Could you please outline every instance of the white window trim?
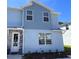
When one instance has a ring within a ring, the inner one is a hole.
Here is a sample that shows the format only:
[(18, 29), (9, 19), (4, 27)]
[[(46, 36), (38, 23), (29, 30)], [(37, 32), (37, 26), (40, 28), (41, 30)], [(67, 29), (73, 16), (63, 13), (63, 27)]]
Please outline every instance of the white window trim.
[[(49, 21), (49, 13), (46, 11), (45, 12), (43, 10), (42, 15), (42, 19), (44, 23), (49, 23), (50, 19)], [(44, 17), (48, 17), (48, 21), (44, 21)], [(48, 13), (48, 16), (44, 16), (44, 13), (47, 13)]]
[[(26, 15), (23, 16), (25, 16), (25, 20), (29, 22), (34, 21), (33, 11), (31, 10), (26, 10)], [(32, 16), (32, 20), (27, 20), (27, 15), (28, 17), (27, 12), (28, 11), (32, 11), (32, 15), (28, 15), (31, 16)]]
[(13, 32), (12, 35), (12, 43), (11, 47), (13, 47), (13, 39), (14, 41), (13, 37), (14, 39), (14, 34), (18, 34), (18, 46), (17, 46), (19, 49), (19, 45), (20, 37), (20, 33), (18, 32)]
[[(43, 39), (40, 39), (40, 33), (38, 33), (38, 39), (41, 40)], [(44, 44), (38, 44), (41, 45), (46, 45)], [(43, 37), (42, 36), (42, 38), (43, 38)], [(45, 40), (45, 39), (44, 38), (44, 40)]]

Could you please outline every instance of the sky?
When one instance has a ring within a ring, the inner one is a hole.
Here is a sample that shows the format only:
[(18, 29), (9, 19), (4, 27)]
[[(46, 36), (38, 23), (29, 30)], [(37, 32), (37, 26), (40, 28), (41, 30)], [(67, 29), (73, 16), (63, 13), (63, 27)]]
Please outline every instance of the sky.
[[(40, 3), (46, 6), (52, 10), (54, 10), (54, 11), (59, 13), (60, 15), (58, 18), (59, 21), (66, 22), (71, 22), (71, 0), (34, 0), (37, 1), (39, 3)], [(7, 5), (8, 7), (19, 8), (22, 6), (26, 5), (32, 0), (7, 0)]]

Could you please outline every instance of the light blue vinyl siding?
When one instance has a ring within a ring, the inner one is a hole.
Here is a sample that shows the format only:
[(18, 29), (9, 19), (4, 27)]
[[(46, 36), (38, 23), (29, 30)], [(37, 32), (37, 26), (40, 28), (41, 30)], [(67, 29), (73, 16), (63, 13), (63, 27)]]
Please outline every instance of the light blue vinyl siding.
[[(8, 8), (7, 15), (7, 24), (8, 28), (11, 27), (9, 28), (18, 27), (16, 28), (22, 27), (23, 31), (23, 44), (22, 48), (23, 46), (22, 51), (24, 53), (28, 53), (29, 51), (34, 52), (39, 51), (37, 52), (41, 52), (41, 50), (45, 50), (43, 51), (48, 52), (50, 50), (53, 52), (57, 51), (56, 50), (60, 51), (64, 51), (63, 42), (62, 34), (61, 30), (54, 30), (59, 28), (58, 23), (58, 17), (54, 17), (51, 13), (52, 12), (47, 9), (33, 2), (32, 1), (32, 5), (27, 7), (25, 7), (22, 9)], [(39, 33), (51, 33), (51, 37), (50, 38), (52, 42), (52, 44), (46, 45), (39, 45)], [(27, 20), (26, 16), (27, 18), (27, 13), (28, 9), (30, 11), (32, 11), (32, 15), (33, 19), (31, 20)], [(44, 12), (48, 12), (48, 15), (49, 21), (47, 22), (44, 21)], [(9, 37), (10, 39), (10, 36)]]
[[(32, 11), (33, 17), (32, 21), (30, 20), (24, 19), (24, 28), (31, 29), (51, 29), (51, 25), (52, 27), (51, 22), (51, 16), (50, 11), (49, 11), (44, 8), (40, 6), (36, 5), (33, 3), (33, 5), (29, 7), (24, 8), (25, 12), (25, 18), (27, 15), (27, 10), (28, 10)], [(49, 17), (49, 21), (48, 22), (44, 22), (44, 17), (43, 19), (44, 15), (43, 17), (44, 12), (48, 12)]]
[(21, 27), (22, 23), (22, 16), (20, 15), (22, 15), (20, 10), (11, 8), (8, 8), (7, 13), (7, 26), (10, 27)]
[[(22, 9), (20, 9), (8, 8), (7, 19), (7, 23), (8, 27), (23, 27), (25, 29), (44, 29), (49, 30), (47, 29), (51, 30), (49, 29), (55, 29), (59, 28), (58, 23), (58, 19), (57, 18), (59, 17), (53, 17), (51, 13), (52, 12), (47, 9), (33, 2), (31, 6), (27, 7), (25, 7)], [(30, 20), (27, 20), (27, 13), (28, 9), (30, 11), (32, 11), (32, 18), (34, 19)], [(47, 12), (48, 13), (48, 17), (49, 21), (47, 22), (48, 21), (44, 21), (44, 13)]]
[[(61, 51), (65, 50), (64, 49), (63, 44), (63, 40), (61, 31), (45, 30), (35, 30), (37, 29), (33, 30), (34, 29), (30, 30), (32, 29), (28, 29), (24, 30), (24, 48), (23, 52), (26, 53), (28, 53), (30, 51), (32, 53), (38, 51), (36, 52), (41, 52), (42, 49), (44, 52), (48, 52), (50, 49), (52, 52), (56, 52), (56, 50)], [(51, 38), (50, 36), (52, 43), (53, 44), (49, 44), (41, 45), (39, 44), (39, 33), (51, 33)]]

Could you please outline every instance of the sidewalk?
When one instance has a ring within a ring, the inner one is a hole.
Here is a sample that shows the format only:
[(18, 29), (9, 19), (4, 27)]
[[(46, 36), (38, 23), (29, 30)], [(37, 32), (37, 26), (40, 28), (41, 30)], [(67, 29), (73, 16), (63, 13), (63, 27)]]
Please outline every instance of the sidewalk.
[(8, 54), (7, 59), (22, 59), (22, 55), (9, 55)]

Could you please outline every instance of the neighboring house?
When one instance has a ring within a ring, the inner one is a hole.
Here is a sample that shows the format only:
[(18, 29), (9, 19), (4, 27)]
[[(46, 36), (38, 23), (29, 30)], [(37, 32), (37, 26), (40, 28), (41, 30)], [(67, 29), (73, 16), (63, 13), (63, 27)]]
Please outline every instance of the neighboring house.
[(67, 45), (71, 46), (71, 24), (67, 24), (62, 26), (61, 25), (61, 29), (64, 31), (63, 36), (64, 45)]
[(60, 29), (59, 28), (58, 22), (57, 17), (58, 19), (57, 13), (53, 11), (53, 12), (49, 9), (47, 7), (43, 7), (45, 6), (39, 4), (39, 3), (32, 1), (29, 5), (24, 7), (20, 9), (16, 8), (8, 8), (7, 11), (8, 9), (7, 16), (8, 14), (7, 19), (8, 17), (7, 22), (8, 27), (7, 32), (8, 30), (7, 37), (8, 35), (7, 40), (7, 47), (10, 51), (10, 53), (15, 53), (15, 52), (24, 54), (26, 53), (43, 52), (41, 51), (47, 52), (51, 51), (52, 52), (60, 51), (62, 52), (64, 51), (64, 47), (62, 34), (62, 30)]

